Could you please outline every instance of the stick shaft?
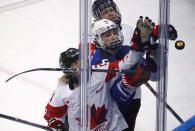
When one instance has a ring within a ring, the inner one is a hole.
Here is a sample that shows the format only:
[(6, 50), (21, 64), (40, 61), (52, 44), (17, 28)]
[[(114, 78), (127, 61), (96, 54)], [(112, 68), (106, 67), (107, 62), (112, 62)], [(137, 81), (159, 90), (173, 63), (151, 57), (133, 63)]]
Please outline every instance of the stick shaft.
[[(171, 108), (169, 104), (165, 103), (166, 107), (175, 118), (182, 124), (184, 123), (184, 122), (180, 116)], [(145, 83), (145, 84), (152, 93), (152, 94), (156, 96), (157, 99), (159, 99), (159, 95), (158, 94), (152, 87), (149, 83)]]
[(28, 121), (17, 118), (11, 116), (5, 115), (0, 113), (0, 117), (6, 119), (21, 123), (35, 127), (50, 131), (54, 131), (52, 129), (46, 126), (35, 123)]
[[(33, 69), (25, 71), (22, 72), (14, 75), (7, 79), (5, 82), (7, 82), (16, 77), (17, 76), (18, 76), (25, 73), (36, 71), (63, 71), (65, 73), (72, 72), (76, 72), (80, 71), (77, 69), (73, 69), (69, 68), (65, 69), (59, 68), (36, 68), (34, 69)], [(116, 72), (116, 73), (120, 71), (117, 70), (110, 70), (96, 69), (91, 69), (92, 72)]]

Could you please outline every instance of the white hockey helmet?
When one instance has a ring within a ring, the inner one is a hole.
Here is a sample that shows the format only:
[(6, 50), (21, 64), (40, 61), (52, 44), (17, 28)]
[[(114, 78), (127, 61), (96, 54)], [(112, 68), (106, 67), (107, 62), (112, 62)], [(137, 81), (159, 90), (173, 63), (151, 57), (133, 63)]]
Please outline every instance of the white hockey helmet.
[[(116, 24), (116, 23), (106, 19), (101, 19), (103, 20), (96, 21), (96, 22), (92, 24), (92, 32), (93, 40), (96, 45), (97, 48), (101, 48), (105, 50), (106, 51), (111, 54), (115, 54), (121, 46), (123, 42), (124, 38), (118, 24)], [(117, 41), (113, 43), (109, 46), (105, 46), (105, 44), (103, 40), (102, 39), (101, 35), (106, 32), (112, 29), (116, 29), (117, 31), (118, 37), (118, 41)]]

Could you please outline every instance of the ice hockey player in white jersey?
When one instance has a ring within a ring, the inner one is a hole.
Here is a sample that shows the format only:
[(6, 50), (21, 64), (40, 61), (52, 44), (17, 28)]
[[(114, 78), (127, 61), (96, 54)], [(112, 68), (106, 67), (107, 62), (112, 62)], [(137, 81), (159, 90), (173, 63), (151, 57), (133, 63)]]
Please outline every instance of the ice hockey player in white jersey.
[[(121, 31), (124, 37), (123, 47), (124, 48), (119, 51), (118, 51), (116, 56), (124, 56), (126, 52), (128, 52), (130, 48), (131, 44), (130, 46), (131, 39), (133, 35), (134, 30), (130, 25), (122, 23), (122, 17), (118, 7), (117, 7), (116, 3), (112, 0), (95, 0), (93, 3), (92, 7), (93, 17), (96, 19), (94, 20), (108, 19), (116, 23), (120, 26)], [(136, 93), (132, 101), (123, 105), (127, 106), (128, 104), (128, 108), (124, 114), (125, 119), (128, 125), (129, 126), (127, 130), (129, 131), (133, 131), (135, 126), (136, 117), (140, 107), (141, 103), (141, 88), (137, 88), (136, 91)], [(169, 25), (170, 30), (169, 31), (169, 38), (173, 40), (177, 38), (177, 32), (173, 26)], [(157, 40), (158, 38), (158, 27), (160, 26), (156, 26), (153, 30), (153, 36), (154, 40)], [(106, 58), (100, 58), (106, 56), (104, 55), (99, 55), (102, 57), (98, 57), (95, 58), (93, 59), (97, 59), (92, 61), (92, 64), (96, 64), (102, 60), (103, 59), (108, 59)], [(157, 75), (152, 75), (151, 78), (151, 80), (155, 81), (158, 79)], [(150, 49), (147, 53), (147, 57), (150, 58), (151, 50)], [(112, 61), (115, 60), (110, 57), (109, 61)], [(121, 107), (123, 111), (124, 111), (125, 107)], [(117, 102), (118, 105), (121, 106), (120, 103)], [(135, 43), (134, 48), (136, 48), (136, 44)], [(117, 58), (120, 59), (120, 57)]]
[[(123, 93), (125, 93), (127, 97), (131, 97), (134, 92), (135, 87), (128, 86), (127, 81), (124, 77), (122, 81), (127, 83), (124, 86), (120, 80), (116, 85), (115, 82), (120, 77), (115, 73), (93, 72), (91, 78), (90, 96), (91, 96), (89, 105), (91, 110), (90, 130), (98, 130), (107, 131), (105, 130), (114, 131), (120, 131), (128, 127), (122, 115), (119, 110), (115, 100), (111, 97), (110, 92), (111, 87), (115, 86), (119, 86), (123, 89)], [(69, 131), (78, 131), (81, 129), (80, 120), (80, 91), (78, 87), (78, 73), (66, 73), (59, 81), (58, 85), (55, 91), (46, 107), (46, 111), (44, 117), (48, 122), (49, 127), (58, 129), (62, 131), (68, 130), (64, 128), (65, 116), (68, 115)], [(68, 67), (67, 64), (73, 61), (70, 66), (72, 68), (78, 69), (78, 55), (76, 55), (79, 51), (73, 48), (71, 48), (61, 54), (61, 67)], [(100, 65), (96, 65), (91, 68), (95, 69), (99, 69), (116, 70), (122, 71), (122, 66), (127, 59), (128, 58), (124, 58), (124, 61), (119, 61), (112, 63), (105, 63)], [(146, 71), (146, 82), (149, 78), (149, 75)], [(77, 60), (71, 60), (67, 57), (71, 56), (71, 59), (77, 58)]]
[(121, 23), (122, 19), (122, 17), (119, 9), (116, 4), (113, 0), (96, 0), (93, 2), (92, 9), (93, 17), (94, 17), (96, 21), (103, 19), (107, 19), (114, 22), (119, 25), (120, 28), (122, 33), (124, 36), (124, 38), (123, 45), (127, 45), (130, 46), (130, 42), (133, 35), (134, 30), (133, 27), (127, 24)]
[[(119, 92), (115, 95), (120, 97), (120, 95), (126, 99), (130, 97), (135, 93), (135, 88), (139, 86), (131, 86), (134, 85), (139, 85), (144, 83), (149, 80), (149, 72), (139, 65), (139, 58), (142, 58), (143, 54), (142, 52), (134, 51), (136, 52), (131, 51), (120, 61), (116, 61), (111, 63), (107, 62), (92, 66), (93, 69), (117, 70), (123, 73), (118, 73), (112, 72), (113, 73), (98, 72), (92, 72), (91, 79), (90, 96), (90, 101), (88, 104), (91, 110), (90, 123), (90, 130), (94, 131), (98, 130), (107, 131), (105, 130), (114, 131), (120, 131), (128, 127), (120, 111), (119, 110), (115, 100), (111, 96), (110, 92), (111, 88), (117, 88)], [(65, 115), (69, 115), (68, 116), (69, 131), (75, 131), (80, 130), (80, 91), (77, 84), (78, 78), (78, 73), (71, 73), (66, 75), (61, 78), (57, 87), (52, 97), (46, 107), (46, 112), (44, 117), (48, 122), (48, 126), (52, 128), (60, 129), (65, 130), (64, 125)], [(71, 48), (61, 54), (60, 65), (63, 68), (78, 68), (78, 49)], [(102, 31), (104, 32), (102, 42), (109, 43), (105, 38), (110, 36), (105, 34), (106, 32), (110, 32), (115, 34), (115, 38), (113, 38), (109, 44), (120, 45), (123, 40), (119, 27), (113, 22), (107, 20), (103, 20), (103, 23), (106, 23), (106, 30)], [(139, 78), (141, 75), (141, 81)]]
[[(93, 3), (92, 7), (93, 17), (97, 20), (104, 19), (102, 18), (108, 19), (116, 23), (120, 26), (121, 31), (124, 37), (124, 40), (122, 44), (123, 46), (123, 51), (120, 51), (116, 54), (120, 54), (121, 56), (126, 52), (129, 50), (130, 46), (131, 39), (133, 35), (133, 31), (134, 31), (133, 27), (128, 24), (121, 23), (122, 19), (122, 17), (119, 9), (116, 4), (113, 0), (95, 0)], [(136, 92), (132, 100), (126, 103), (124, 108), (126, 107), (129, 109), (126, 109), (126, 113), (124, 113), (124, 116), (126, 121), (128, 125), (128, 129), (129, 131), (133, 131), (135, 126), (135, 122), (136, 120), (137, 114), (141, 105), (141, 88), (137, 88), (136, 91)], [(119, 106), (123, 106), (118, 104), (120, 104), (121, 103), (117, 103)], [(119, 53), (123, 53), (121, 54)], [(120, 107), (122, 108), (124, 107)]]

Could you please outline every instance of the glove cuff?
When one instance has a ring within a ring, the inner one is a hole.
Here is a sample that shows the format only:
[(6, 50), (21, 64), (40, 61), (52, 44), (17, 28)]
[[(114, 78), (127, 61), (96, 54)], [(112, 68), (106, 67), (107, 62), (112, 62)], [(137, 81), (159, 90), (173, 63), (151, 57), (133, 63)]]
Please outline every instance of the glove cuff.
[(134, 85), (134, 84), (139, 77), (141, 73), (142, 69), (140, 65), (138, 68), (138, 70), (132, 77), (128, 79), (126, 72), (122, 78), (122, 83), (126, 88), (131, 89), (135, 89), (136, 87), (137, 86), (133, 87)]

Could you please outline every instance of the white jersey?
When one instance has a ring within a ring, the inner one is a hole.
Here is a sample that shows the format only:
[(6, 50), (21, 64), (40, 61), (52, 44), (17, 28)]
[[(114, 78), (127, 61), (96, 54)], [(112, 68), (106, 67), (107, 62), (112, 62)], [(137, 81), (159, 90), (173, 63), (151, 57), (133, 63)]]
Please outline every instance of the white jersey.
[[(92, 121), (91, 129), (95, 130), (93, 131), (103, 130), (116, 131), (120, 131), (128, 127), (120, 111), (119, 110), (117, 105), (114, 99), (111, 97), (110, 92), (111, 86), (112, 88), (118, 76), (116, 73), (94, 72), (92, 74), (91, 81), (92, 82), (91, 84), (90, 95), (92, 99), (90, 99), (91, 115), (91, 123)], [(107, 69), (109, 70), (114, 69), (118, 69), (118, 66), (116, 66), (113, 64), (106, 64), (106, 63), (103, 65), (94, 66), (91, 68), (96, 69)]]
[[(93, 72), (91, 76), (91, 85), (89, 89), (90, 93), (90, 96), (87, 96), (89, 100), (88, 107), (89, 107), (91, 116), (90, 117), (90, 130), (93, 131), (120, 131), (127, 128), (128, 127), (115, 101), (111, 96), (110, 93), (110, 89), (114, 84), (116, 80), (121, 74), (112, 73), (98, 72)], [(46, 120), (54, 119), (54, 118), (59, 120), (64, 121), (64, 115), (68, 114), (69, 131), (78, 131), (81, 129), (80, 120), (80, 88), (75, 88), (77, 89), (71, 90), (69, 89), (68, 85), (61, 83), (59, 83), (51, 99), (46, 108), (46, 112), (45, 116)], [(121, 70), (119, 66), (124, 65), (125, 60), (129, 57), (127, 57), (122, 61), (118, 61), (111, 63), (106, 63), (94, 66), (91, 68), (96, 69), (117, 70)], [(54, 112), (57, 110), (59, 113)]]
[(68, 114), (69, 131), (79, 131), (80, 127), (80, 92), (79, 88), (72, 90), (69, 89), (69, 85), (63, 83), (59, 83), (52, 98), (49, 103), (53, 108), (64, 107), (65, 112), (62, 113), (60, 117), (55, 117), (55, 119), (62, 120), (60, 121), (64, 122), (65, 118), (64, 116)]
[[(89, 101), (88, 106), (90, 110), (90, 123), (89, 127), (91, 131), (120, 131), (128, 127), (120, 111), (119, 110), (115, 100), (111, 96), (110, 92), (110, 88), (114, 86), (116, 79), (122, 75), (121, 73), (116, 73), (96, 72), (92, 72), (91, 79), (91, 84), (88, 90), (90, 92), (88, 98)], [(80, 87), (73, 90), (69, 90), (69, 85), (63, 83), (59, 83), (51, 99), (46, 107), (46, 113), (44, 117), (48, 122), (54, 119), (59, 120), (64, 122), (64, 116), (68, 114), (69, 131), (78, 131), (81, 129), (80, 116), (81, 105), (80, 100)], [(105, 62), (99, 65), (95, 65), (91, 68), (95, 69), (114, 70), (124, 71), (133, 66), (139, 61), (139, 59), (143, 57), (143, 53), (134, 51), (130, 51), (121, 61), (117, 61), (110, 63)], [(129, 36), (129, 40), (130, 41), (131, 36)], [(123, 29), (127, 29), (126, 27)]]
[[(122, 30), (121, 31), (124, 37), (124, 40), (123, 45), (132, 46), (130, 45), (131, 39), (133, 36), (134, 31), (133, 27), (132, 27), (127, 24), (121, 24)], [(133, 99), (141, 98), (141, 88), (137, 88), (136, 91), (135, 95)]]

